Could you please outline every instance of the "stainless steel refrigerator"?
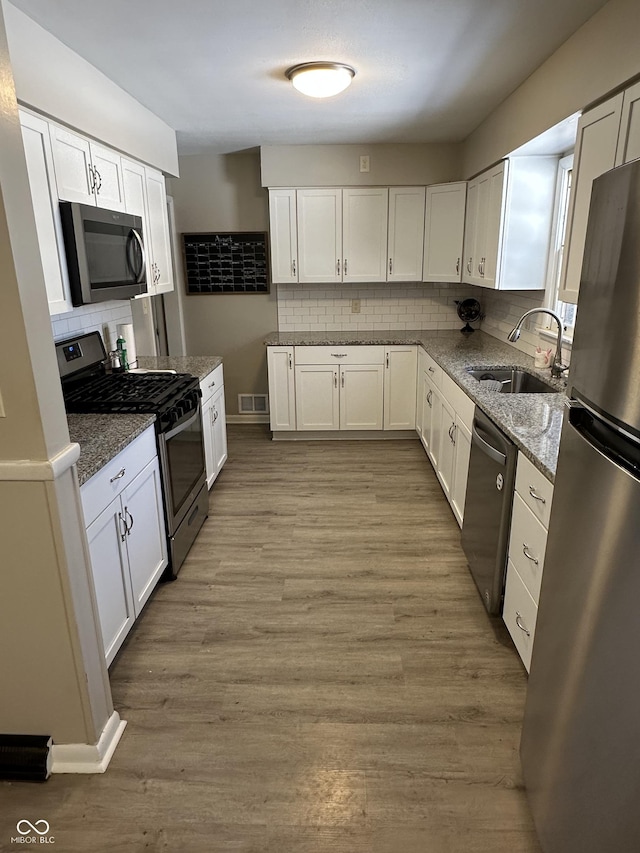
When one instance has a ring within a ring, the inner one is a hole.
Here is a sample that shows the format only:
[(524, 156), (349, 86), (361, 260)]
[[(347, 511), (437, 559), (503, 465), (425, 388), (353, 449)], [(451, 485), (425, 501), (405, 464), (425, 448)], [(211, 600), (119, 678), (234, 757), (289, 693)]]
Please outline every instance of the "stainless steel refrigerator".
[(521, 743), (524, 780), (544, 853), (638, 853), (640, 849), (640, 160), (608, 172), (594, 181), (568, 387), (570, 402), (565, 411)]

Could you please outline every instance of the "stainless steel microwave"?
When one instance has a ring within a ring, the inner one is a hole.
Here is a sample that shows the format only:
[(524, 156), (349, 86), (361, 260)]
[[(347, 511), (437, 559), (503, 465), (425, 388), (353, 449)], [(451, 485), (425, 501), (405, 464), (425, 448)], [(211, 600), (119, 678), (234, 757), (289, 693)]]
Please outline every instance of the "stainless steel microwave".
[(130, 298), (147, 293), (146, 272), (146, 262), (141, 218), (127, 213), (109, 210), (72, 202), (60, 202), (60, 209), (67, 262), (72, 302), (75, 306), (90, 303)]

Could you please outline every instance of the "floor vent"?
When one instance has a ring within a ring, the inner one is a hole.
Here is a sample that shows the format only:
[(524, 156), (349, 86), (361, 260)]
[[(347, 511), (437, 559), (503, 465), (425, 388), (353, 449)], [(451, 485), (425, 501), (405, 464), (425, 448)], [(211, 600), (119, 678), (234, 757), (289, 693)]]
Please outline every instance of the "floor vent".
[(239, 414), (267, 414), (269, 410), (267, 394), (238, 394), (238, 410)]
[(48, 736), (5, 734), (0, 734), (0, 779), (34, 781), (44, 781), (49, 777), (51, 770), (51, 749), (52, 739)]

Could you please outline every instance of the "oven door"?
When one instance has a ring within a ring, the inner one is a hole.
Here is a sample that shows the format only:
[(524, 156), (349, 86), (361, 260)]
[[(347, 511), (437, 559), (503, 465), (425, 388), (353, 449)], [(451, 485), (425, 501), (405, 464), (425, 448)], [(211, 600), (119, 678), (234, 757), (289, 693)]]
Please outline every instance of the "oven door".
[(165, 497), (168, 534), (172, 537), (190, 509), (206, 480), (200, 400), (195, 407), (188, 412), (167, 431), (158, 433), (158, 439)]

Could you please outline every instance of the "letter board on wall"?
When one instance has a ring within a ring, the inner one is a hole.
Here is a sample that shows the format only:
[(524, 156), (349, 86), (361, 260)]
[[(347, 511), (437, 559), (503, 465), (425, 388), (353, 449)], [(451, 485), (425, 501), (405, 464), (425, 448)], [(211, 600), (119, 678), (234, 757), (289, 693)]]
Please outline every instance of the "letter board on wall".
[(182, 233), (186, 286), (186, 294), (239, 293), (269, 293), (269, 270), (267, 232), (218, 232), (214, 233)]

